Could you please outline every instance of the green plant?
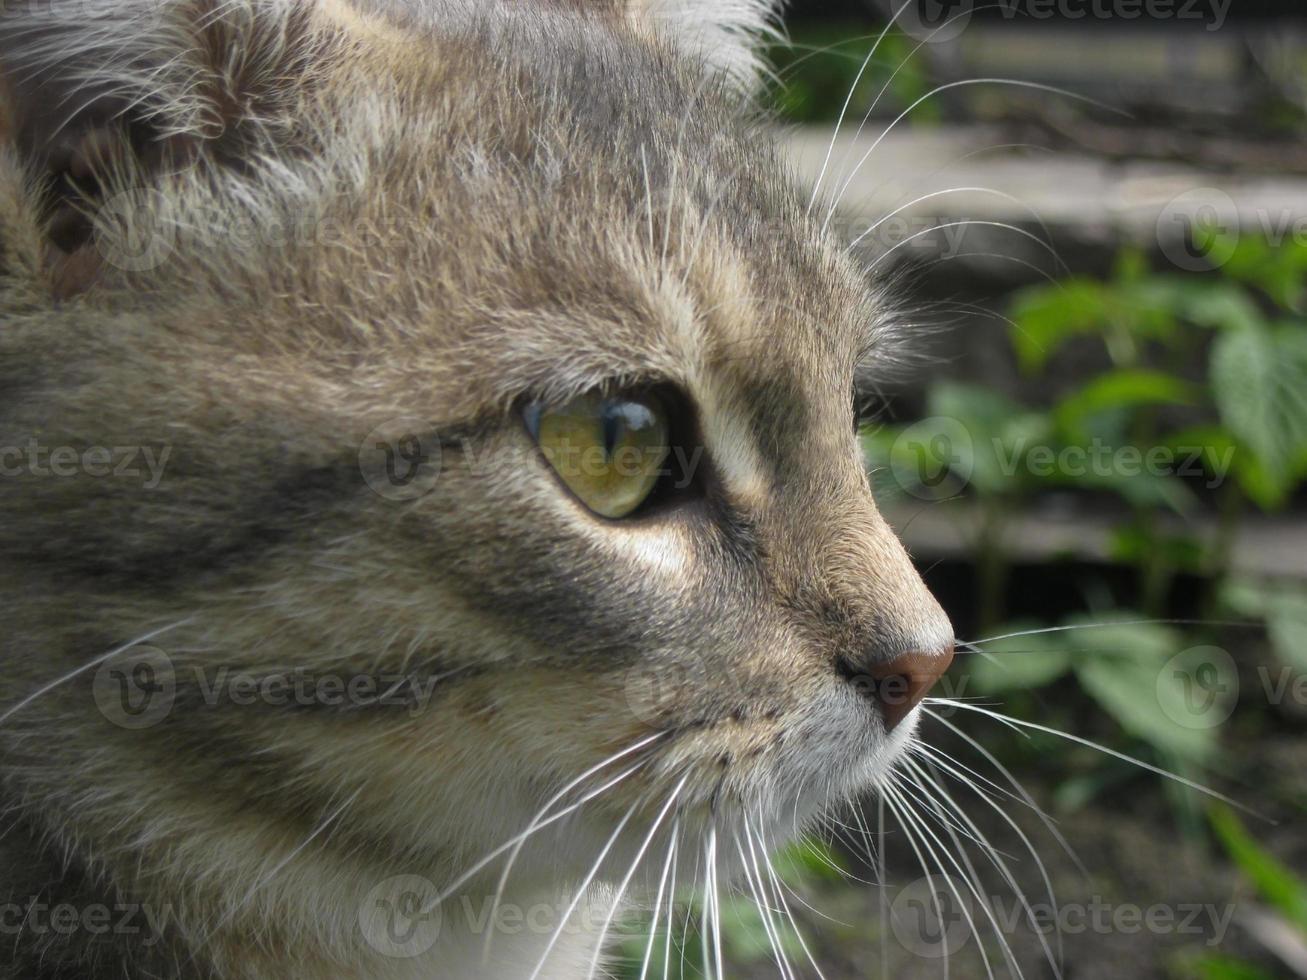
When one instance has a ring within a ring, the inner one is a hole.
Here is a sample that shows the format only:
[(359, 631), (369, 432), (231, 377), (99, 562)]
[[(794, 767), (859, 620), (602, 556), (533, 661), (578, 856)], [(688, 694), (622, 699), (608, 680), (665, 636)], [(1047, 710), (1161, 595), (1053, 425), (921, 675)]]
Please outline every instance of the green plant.
[[(1296, 934), (1302, 947), (1307, 949), (1307, 881), (1293, 873), (1257, 842), (1234, 813), (1226, 806), (1212, 806), (1208, 814), (1210, 824), (1225, 853), (1242, 873), (1256, 895), (1267, 908), (1267, 914), (1276, 918), (1292, 933)], [(1262, 980), (1275, 975), (1262, 967), (1231, 956), (1209, 955), (1197, 959), (1181, 962), (1176, 972), (1187, 980)]]
[[(1190, 713), (1183, 673), (1164, 669), (1172, 656), (1202, 640), (1203, 632), (1129, 621), (1164, 618), (1177, 573), (1204, 575), (1227, 609), (1265, 621), (1274, 647), (1287, 662), (1307, 670), (1300, 637), (1307, 631), (1307, 596), (1293, 584), (1274, 588), (1230, 580), (1231, 547), (1249, 510), (1281, 511), (1307, 478), (1307, 320), (1301, 315), (1307, 292), (1307, 246), (1232, 239), (1199, 228), (1199, 243), (1222, 268), (1218, 276), (1154, 274), (1139, 251), (1125, 250), (1108, 279), (1073, 278), (1018, 293), (1011, 309), (1011, 353), (1025, 379), (1054, 396), (1036, 405), (978, 385), (942, 381), (927, 391), (927, 418), (911, 425), (867, 429), (862, 439), (881, 488), (927, 499), (968, 498), (978, 518), (971, 549), (976, 572), (975, 619), (985, 637), (1051, 624), (1002, 624), (1011, 564), (1007, 532), (1012, 516), (1052, 489), (1115, 505), (1118, 518), (1111, 542), (1112, 558), (1137, 569), (1137, 611), (1111, 613), (1116, 624), (1083, 630), (1090, 618), (1077, 617), (1060, 624), (1070, 629), (986, 644), (995, 661), (975, 664), (970, 674), (977, 693), (1018, 693), (1070, 678), (1124, 730), (1159, 753), (1170, 769), (1183, 773), (1213, 762), (1217, 751), (1216, 726)], [(1190, 519), (1206, 516), (1214, 533), (1194, 534)], [(1060, 376), (1070, 362), (1077, 366), (1069, 383)], [(1074, 785), (1069, 796), (1090, 792)]]
[[(773, 102), (777, 113), (788, 121), (803, 123), (834, 123), (847, 101), (847, 120), (860, 121), (874, 107), (882, 113), (895, 114), (916, 102), (933, 87), (921, 43), (906, 35), (891, 31), (878, 41), (879, 31), (868, 32), (866, 23), (796, 27), (787, 42), (776, 44), (768, 55), (779, 83), (774, 87)], [(934, 122), (940, 117), (936, 102), (927, 100), (913, 109), (913, 122)]]

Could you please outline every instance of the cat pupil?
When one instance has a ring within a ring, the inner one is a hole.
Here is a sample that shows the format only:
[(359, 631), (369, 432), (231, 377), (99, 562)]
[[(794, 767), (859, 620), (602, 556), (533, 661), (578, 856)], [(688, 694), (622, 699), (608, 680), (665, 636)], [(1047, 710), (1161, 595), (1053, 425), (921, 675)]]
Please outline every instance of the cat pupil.
[(624, 419), (624, 405), (609, 403), (604, 406), (601, 419), (605, 459), (610, 461), (622, 435)]

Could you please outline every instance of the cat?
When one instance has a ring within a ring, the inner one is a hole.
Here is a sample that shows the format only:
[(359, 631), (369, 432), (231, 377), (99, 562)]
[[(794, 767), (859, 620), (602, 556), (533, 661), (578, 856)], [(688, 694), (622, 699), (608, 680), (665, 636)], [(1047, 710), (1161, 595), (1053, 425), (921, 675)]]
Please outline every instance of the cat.
[(914, 740), (919, 701), (953, 656), (953, 629), (873, 503), (856, 436), (859, 397), (901, 361), (907, 334), (894, 303), (818, 219), (751, 95), (776, 12), (763, 0), (372, 0), (4, 0), (0, 20), (0, 579), (6, 628), (0, 642), (0, 978), (575, 979), (603, 973), (622, 910), (681, 884), (723, 882), (758, 870), (756, 852), (797, 836), (824, 807), (875, 787)]

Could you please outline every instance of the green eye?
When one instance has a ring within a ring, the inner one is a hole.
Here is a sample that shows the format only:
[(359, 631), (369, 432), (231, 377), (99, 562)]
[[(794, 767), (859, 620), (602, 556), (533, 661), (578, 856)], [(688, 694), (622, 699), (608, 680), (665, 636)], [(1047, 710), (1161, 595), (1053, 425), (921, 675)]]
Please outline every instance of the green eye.
[(557, 409), (531, 405), (526, 412), (527, 425), (547, 460), (570, 490), (595, 513), (613, 519), (629, 516), (649, 497), (659, 479), (669, 452), (669, 427), (665, 410), (655, 398), (635, 395), (608, 397), (595, 393), (584, 395)]

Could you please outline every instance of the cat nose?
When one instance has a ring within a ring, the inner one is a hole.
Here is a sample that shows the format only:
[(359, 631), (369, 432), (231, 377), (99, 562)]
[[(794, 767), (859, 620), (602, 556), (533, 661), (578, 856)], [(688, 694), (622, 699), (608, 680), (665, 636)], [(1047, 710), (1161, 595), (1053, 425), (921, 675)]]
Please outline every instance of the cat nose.
[[(891, 660), (868, 663), (849, 679), (862, 694), (877, 705), (882, 715), (887, 733), (897, 727), (922, 700), (951, 664), (954, 654), (954, 643), (950, 641), (937, 650), (913, 650), (899, 655)], [(849, 670), (841, 670), (849, 677)]]

